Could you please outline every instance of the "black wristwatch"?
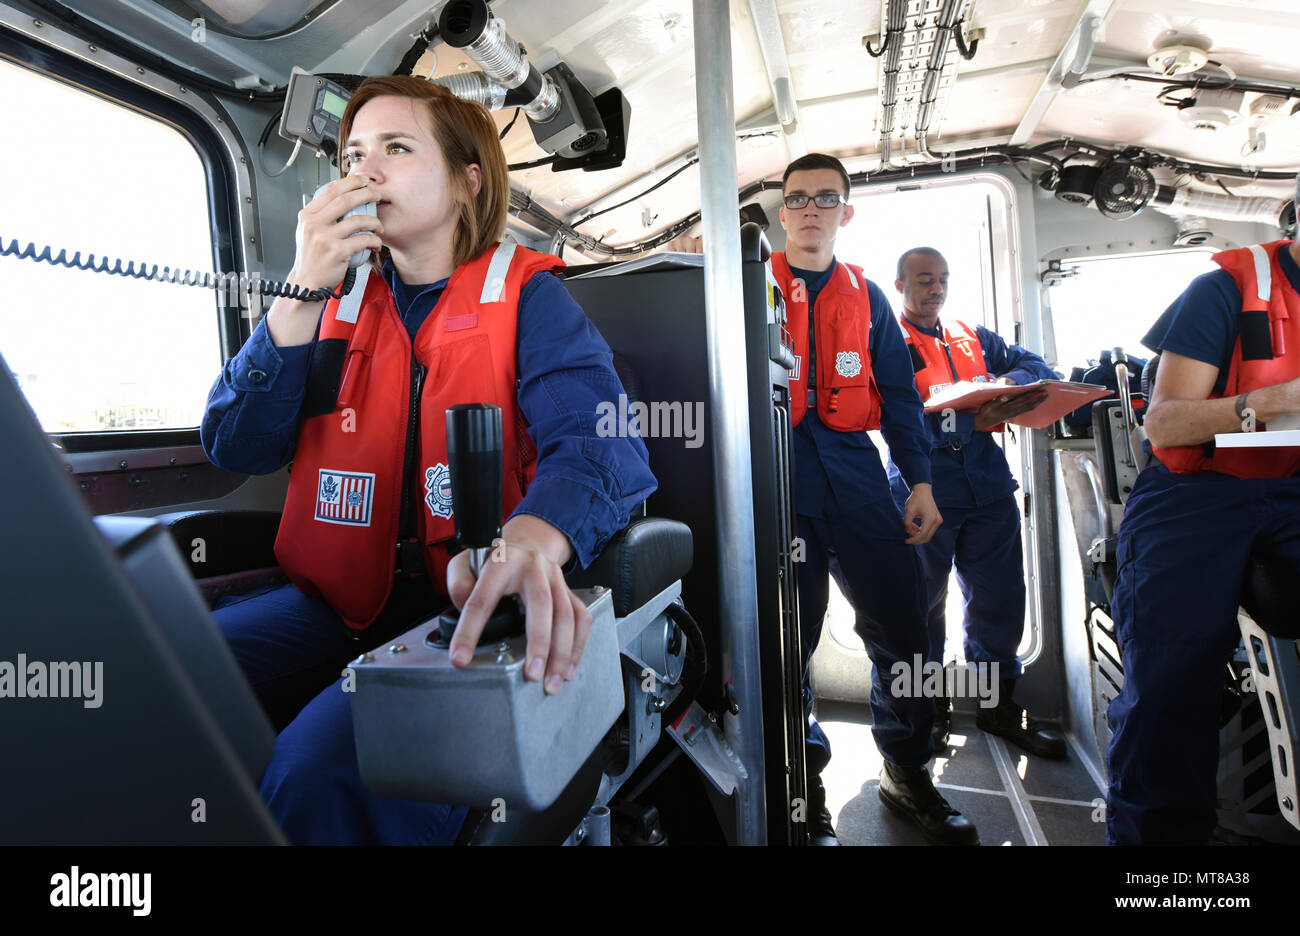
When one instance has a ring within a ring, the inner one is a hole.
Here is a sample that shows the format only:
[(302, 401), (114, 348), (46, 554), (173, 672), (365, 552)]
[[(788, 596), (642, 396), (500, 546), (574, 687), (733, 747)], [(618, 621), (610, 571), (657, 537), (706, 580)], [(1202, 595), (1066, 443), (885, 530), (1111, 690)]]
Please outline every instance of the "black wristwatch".
[(1245, 413), (1248, 408), (1247, 403), (1250, 392), (1248, 391), (1238, 397), (1235, 406), (1235, 412), (1238, 419), (1244, 421), (1245, 417)]

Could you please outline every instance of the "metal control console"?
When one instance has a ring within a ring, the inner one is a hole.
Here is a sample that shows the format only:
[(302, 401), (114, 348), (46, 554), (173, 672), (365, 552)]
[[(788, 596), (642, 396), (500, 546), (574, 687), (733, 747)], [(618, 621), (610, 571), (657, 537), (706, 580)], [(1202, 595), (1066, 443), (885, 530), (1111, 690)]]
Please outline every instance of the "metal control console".
[(573, 679), (552, 697), (544, 694), (541, 683), (524, 680), (526, 637), (520, 636), (479, 647), (467, 668), (453, 668), (447, 650), (432, 647), (425, 638), (438, 627), (434, 618), (352, 663), (356, 678), (352, 709), (360, 771), (367, 786), (380, 795), (471, 806), (486, 809), (499, 805), (530, 811), (544, 810), (557, 799), (625, 708), (618, 632), (608, 589), (585, 589), (575, 592), (589, 607), (593, 620), (590, 637)]

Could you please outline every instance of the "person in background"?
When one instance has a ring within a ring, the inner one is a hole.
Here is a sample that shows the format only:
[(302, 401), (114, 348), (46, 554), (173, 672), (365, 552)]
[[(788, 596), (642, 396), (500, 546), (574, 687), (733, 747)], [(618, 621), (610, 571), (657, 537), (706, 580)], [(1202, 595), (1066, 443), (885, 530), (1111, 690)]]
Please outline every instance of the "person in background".
[(1218, 731), (1226, 663), (1241, 637), (1236, 614), (1250, 557), (1263, 556), (1291, 569), (1288, 581), (1300, 574), (1300, 446), (1214, 448), (1215, 435), (1259, 430), (1282, 415), (1300, 413), (1300, 246), (1291, 241), (1276, 242), (1220, 252), (1212, 258), (1222, 269), (1197, 277), (1156, 322), (1142, 342), (1160, 355), (1152, 398), (1144, 423), (1153, 459), (1135, 481), (1119, 531), (1118, 572), (1112, 604), (1125, 682), (1107, 713), (1114, 733), (1109, 748), (1108, 842), (1112, 844), (1174, 845), (1207, 844), (1215, 826)]
[[(1013, 495), (1016, 485), (1003, 451), (993, 438), (1006, 421), (1027, 412), (1046, 400), (1046, 392), (1035, 392), (987, 402), (978, 411), (926, 414), (933, 492), (946, 521), (931, 539), (917, 548), (924, 575), (929, 627), (929, 650), (925, 660), (943, 665), (949, 576), (954, 564), (964, 600), (964, 658), (968, 664), (993, 667), (992, 678), (1000, 680), (997, 706), (978, 706), (977, 726), (1040, 756), (1063, 759), (1067, 746), (1059, 733), (1035, 723), (1013, 700), (1014, 687), (1023, 670), (1016, 652), (1024, 630), (1026, 598), (1019, 508)], [(895, 287), (903, 296), (901, 323), (922, 401), (957, 382), (991, 382), (1016, 385), (1058, 377), (1042, 358), (1003, 339), (983, 326), (970, 326), (954, 318), (939, 319), (948, 293), (949, 267), (941, 252), (929, 247), (915, 247), (899, 256)], [(951, 724), (952, 699), (938, 699), (934, 731), (936, 750), (947, 749)], [(911, 492), (899, 466), (890, 458), (890, 480), (896, 501), (903, 505)]]
[[(941, 844), (978, 844), (977, 829), (936, 791), (926, 766), (932, 755), (933, 699), (893, 695), (887, 686), (895, 663), (910, 665), (928, 652), (922, 577), (915, 548), (930, 540), (943, 521), (931, 492), (929, 446), (908, 352), (883, 292), (856, 267), (835, 259), (835, 235), (853, 219), (848, 175), (837, 158), (813, 153), (793, 161), (784, 172), (780, 220), (787, 234), (785, 250), (771, 255), (772, 271), (784, 296), (797, 364), (790, 381), (796, 531), (807, 552), (797, 571), (805, 672), (821, 632), (832, 574), (856, 612), (856, 627), (873, 665), (871, 700), (874, 739), (884, 758), (878, 794), (883, 802), (915, 823), (929, 842)], [(833, 834), (820, 775), (830, 758), (829, 740), (811, 717), (812, 695), (804, 678), (809, 707), (808, 764), (811, 809), (822, 841)], [(912, 491), (900, 510), (895, 507), (881, 459), (866, 431), (880, 427)]]

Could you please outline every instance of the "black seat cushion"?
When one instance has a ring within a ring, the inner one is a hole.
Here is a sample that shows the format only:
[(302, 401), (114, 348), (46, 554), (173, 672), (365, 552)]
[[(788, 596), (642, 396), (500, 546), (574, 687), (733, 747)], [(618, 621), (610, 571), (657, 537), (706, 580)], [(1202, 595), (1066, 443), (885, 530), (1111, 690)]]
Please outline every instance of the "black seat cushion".
[(1241, 604), (1265, 632), (1274, 637), (1285, 639), (1300, 639), (1300, 591), (1295, 588), (1300, 566), (1295, 560), (1279, 557), (1254, 555), (1248, 564), (1243, 589)]
[(627, 528), (614, 536), (588, 569), (569, 574), (567, 581), (572, 588), (601, 585), (612, 588), (615, 616), (625, 616), (688, 573), (693, 563), (693, 539), (690, 529), (681, 522), (659, 518), (639, 518), (632, 521)]
[[(244, 571), (278, 566), (273, 549), (281, 516), (276, 511), (200, 510), (161, 514), (154, 518), (167, 528), (195, 578), (209, 578)], [(195, 540), (202, 540), (202, 551), (198, 550)]]

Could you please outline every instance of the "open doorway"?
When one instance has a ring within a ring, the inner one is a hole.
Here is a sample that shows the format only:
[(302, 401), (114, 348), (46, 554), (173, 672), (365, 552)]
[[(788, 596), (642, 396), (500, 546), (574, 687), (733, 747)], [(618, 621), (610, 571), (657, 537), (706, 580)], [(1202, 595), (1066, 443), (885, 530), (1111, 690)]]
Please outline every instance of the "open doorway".
[[(1013, 265), (1005, 261), (1009, 240), (1016, 236), (1012, 189), (999, 177), (989, 176), (890, 186), (851, 197), (856, 216), (837, 236), (837, 259), (862, 266), (868, 278), (881, 286), (896, 316), (901, 310), (902, 297), (895, 287), (898, 257), (911, 247), (930, 246), (942, 252), (950, 268), (950, 290), (942, 315), (996, 331), (1009, 343), (1017, 342), (1020, 315), (1011, 278)], [(832, 580), (828, 616), (813, 664), (813, 687), (817, 697), (865, 703), (869, 693), (870, 673), (866, 652), (854, 629), (853, 610)], [(963, 660), (963, 599), (954, 572), (950, 577), (946, 610), (947, 636), (944, 663)], [(1017, 484), (1022, 482), (1018, 429), (999, 436)], [(1033, 628), (1029, 614), (1020, 649), (1022, 656), (1033, 643)], [(870, 435), (884, 458), (888, 447), (879, 431)], [(1023, 512), (1023, 491), (1016, 492)], [(1026, 557), (1033, 550), (1026, 539)]]

